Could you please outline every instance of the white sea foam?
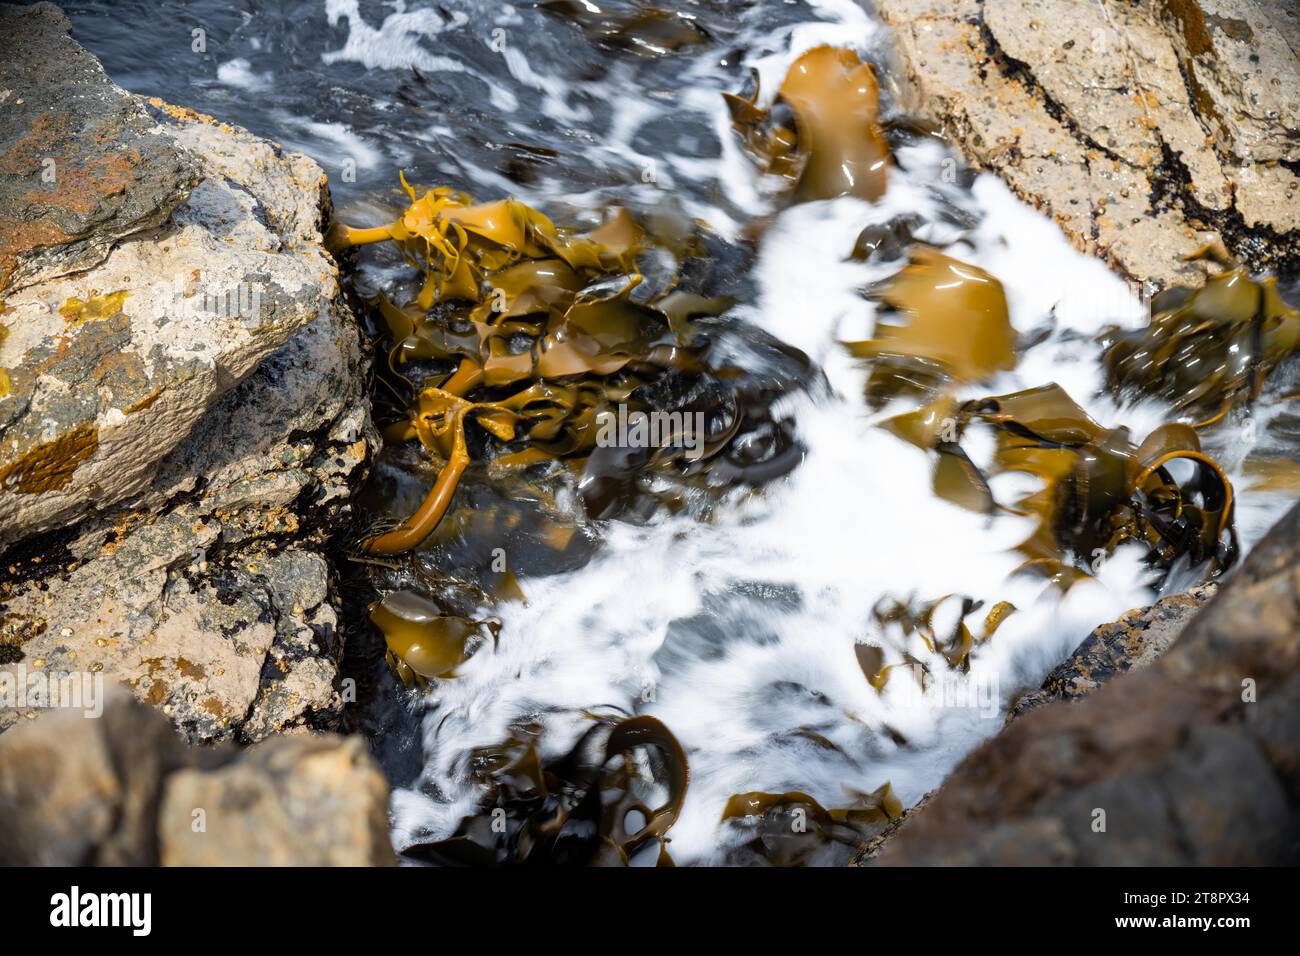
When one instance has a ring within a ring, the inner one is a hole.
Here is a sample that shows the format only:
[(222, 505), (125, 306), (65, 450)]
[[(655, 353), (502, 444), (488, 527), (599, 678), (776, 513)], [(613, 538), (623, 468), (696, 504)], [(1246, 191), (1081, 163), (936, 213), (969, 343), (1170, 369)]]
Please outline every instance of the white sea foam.
[[(969, 193), (948, 181), (952, 155), (934, 142), (901, 149), (888, 192), (876, 205), (849, 198), (790, 207), (765, 231), (754, 273), (759, 295), (744, 317), (811, 356), (831, 382), (831, 395), (787, 401), (808, 454), (798, 469), (761, 494), (732, 496), (708, 526), (669, 516), (643, 527), (611, 522), (596, 558), (577, 572), (523, 581), (529, 604), (505, 608), (499, 646), (480, 652), (435, 691), (424, 728), (425, 778), (392, 798), (396, 843), (449, 835), (480, 796), (463, 773), (466, 751), (503, 740), (513, 719), (540, 716), (546, 756), (566, 751), (585, 725), (582, 709), (610, 705), (656, 715), (678, 736), (690, 755), (691, 782), (683, 813), (670, 836), (678, 862), (720, 860), (731, 837), (719, 818), (728, 796), (746, 790), (805, 790), (829, 807), (849, 803), (845, 787), (869, 792), (888, 780), (906, 804), (933, 788), (968, 751), (999, 729), (1011, 695), (1033, 686), (1094, 627), (1152, 598), (1136, 548), (1122, 549), (1065, 596), (1041, 582), (1011, 575), (1019, 560), (1012, 549), (1031, 532), (1027, 518), (977, 516), (933, 496), (930, 457), (877, 427), (861, 396), (864, 374), (838, 342), (870, 333), (874, 307), (859, 291), (898, 268), (846, 259), (862, 226), (910, 213), (923, 219), (919, 237), (942, 245), (963, 232), (943, 219), (944, 205), (956, 206), (980, 222), (952, 252), (1002, 279), (1016, 330), (1055, 329), (1017, 365), (971, 396), (1058, 382), (1095, 418), (1142, 432), (1164, 420), (1159, 406), (1120, 411), (1102, 393), (1096, 349), (1085, 340), (1061, 341), (1062, 330), (1092, 335), (1105, 324), (1140, 325), (1145, 312), (1130, 290), (1096, 261), (1074, 250), (1051, 221), (1019, 203), (996, 178), (981, 176)], [(953, 593), (1018, 607), (989, 642), (976, 646), (969, 675), (956, 675), (919, 641), (877, 631), (870, 612), (881, 597), (934, 599)], [(866, 51), (878, 39), (876, 25), (850, 0), (813, 3), (828, 21), (784, 27), (752, 47), (767, 96), (800, 51), (828, 41)], [(719, 158), (670, 161), (678, 175), (707, 176), (725, 189), (730, 207), (705, 210), (727, 226), (769, 209), (749, 164), (732, 142), (721, 101), (683, 94), (680, 107), (705, 112), (724, 145)], [(864, 640), (882, 645), (889, 663), (911, 653), (944, 677), (925, 691), (906, 674), (873, 691), (858, 668), (853, 645)], [(628, 153), (637, 128), (656, 114), (653, 106), (630, 91), (628, 110), (598, 149)], [(951, 706), (953, 689), (966, 690), (989, 706)], [(1001, 495), (1027, 483), (1012, 476), (994, 486)], [(809, 729), (834, 746), (808, 740)]]

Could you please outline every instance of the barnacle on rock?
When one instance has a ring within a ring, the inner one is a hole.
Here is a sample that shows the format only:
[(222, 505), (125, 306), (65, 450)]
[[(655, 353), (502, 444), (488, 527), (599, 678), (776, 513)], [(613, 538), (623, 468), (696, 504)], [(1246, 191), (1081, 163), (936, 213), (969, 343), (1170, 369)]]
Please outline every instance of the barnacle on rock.
[(565, 756), (543, 764), (535, 735), (520, 732), (499, 746), (480, 749), (472, 755), (469, 770), (486, 791), (479, 812), (466, 817), (451, 838), (407, 848), (403, 853), (410, 858), (455, 865), (625, 865), (641, 852), (653, 852), (658, 865), (673, 865), (668, 852), (668, 834), (680, 814), (689, 782), (689, 767), (684, 749), (664, 724), (651, 716), (617, 717), (591, 715), (592, 725)]
[(777, 104), (770, 110), (757, 106), (759, 92), (756, 79), (748, 98), (724, 93), (735, 127), (748, 151), (758, 159), (766, 173), (789, 180), (796, 203), (851, 195), (874, 202), (885, 193), (889, 150), (879, 125), (879, 92), (874, 70), (851, 50), (823, 45), (803, 53), (791, 66), (777, 94)]

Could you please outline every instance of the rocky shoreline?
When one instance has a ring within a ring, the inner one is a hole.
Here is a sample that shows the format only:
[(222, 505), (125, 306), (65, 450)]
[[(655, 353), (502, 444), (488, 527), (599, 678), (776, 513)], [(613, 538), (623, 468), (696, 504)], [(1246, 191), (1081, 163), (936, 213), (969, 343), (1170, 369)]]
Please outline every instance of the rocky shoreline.
[[(0, 709), (0, 863), (381, 865), (395, 862), (388, 835), (388, 786), (360, 735), (337, 735), (358, 688), (343, 672), (346, 621), (338, 562), (357, 490), (380, 443), (370, 419), (369, 353), (322, 240), (332, 214), (326, 176), (313, 160), (197, 112), (123, 92), (76, 41), (57, 6), (0, 7), (0, 682), (91, 676), (107, 688), (101, 720), (34, 702)], [(1021, 197), (1049, 212), (1072, 240), (1132, 279), (1152, 286), (1189, 280), (1198, 270), (1183, 257), (1217, 240), (1255, 268), (1300, 264), (1300, 115), (1261, 75), (1296, 75), (1298, 25), (1256, 5), (1229, 17), (1215, 0), (1164, 4), (1158, 17), (1115, 4), (1083, 8), (1039, 0), (1024, 14), (997, 0), (876, 0), (913, 88), (894, 92), (915, 114), (936, 122), (976, 167), (997, 170)], [(1014, 708), (1005, 730), (967, 758), (942, 787), (859, 854), (858, 864), (1112, 862), (1190, 863), (1292, 862), (1299, 855), (1300, 759), (1297, 658), (1300, 510), (1293, 510), (1224, 585), (1170, 598), (1101, 628)], [(1093, 810), (1102, 807), (1116, 840), (1092, 839)], [(1288, 42), (1253, 44), (1262, 17)], [(1102, 51), (1070, 39), (1101, 36)], [(1207, 138), (1196, 113), (1218, 130)]]

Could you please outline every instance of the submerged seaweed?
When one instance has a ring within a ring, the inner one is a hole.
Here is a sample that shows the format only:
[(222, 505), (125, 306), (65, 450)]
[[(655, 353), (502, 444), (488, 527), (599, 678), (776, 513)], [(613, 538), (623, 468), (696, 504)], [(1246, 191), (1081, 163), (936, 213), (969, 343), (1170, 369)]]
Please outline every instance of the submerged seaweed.
[(888, 782), (870, 794), (851, 792), (855, 802), (845, 807), (827, 809), (811, 796), (798, 790), (781, 793), (752, 792), (736, 794), (729, 799), (722, 813), (722, 822), (749, 837), (731, 851), (731, 863), (762, 862), (779, 866), (799, 866), (829, 862), (839, 846), (842, 854), (860, 845), (902, 816), (903, 808)]
[(471, 755), (468, 769), (485, 790), (479, 812), (465, 818), (451, 838), (408, 847), (403, 853), (410, 858), (447, 865), (626, 865), (641, 852), (653, 853), (659, 866), (672, 866), (668, 834), (681, 811), (689, 781), (689, 766), (681, 744), (659, 720), (645, 715), (622, 718), (593, 714), (591, 726), (563, 758), (542, 762), (536, 735), (520, 731), (499, 746), (479, 749)]
[[(1031, 515), (1038, 519), (1037, 530), (1019, 549), (1028, 559), (1022, 569), (1035, 571), (1067, 586), (1125, 543), (1145, 545), (1150, 566), (1166, 573), (1180, 560), (1210, 576), (1228, 569), (1238, 552), (1233, 521), (1233, 488), (1222, 468), (1202, 451), (1195, 429), (1175, 422), (1160, 426), (1135, 446), (1126, 428), (1107, 429), (1092, 420), (1058, 385), (1053, 384), (959, 404), (945, 395), (918, 410), (886, 421), (884, 426), (909, 442), (938, 453), (933, 483), (937, 495), (971, 510)], [(1043, 480), (1043, 487), (1009, 506), (994, 501), (985, 473), (975, 466), (959, 443), (963, 433), (976, 423), (992, 428), (997, 443), (989, 474), (1026, 473)]]

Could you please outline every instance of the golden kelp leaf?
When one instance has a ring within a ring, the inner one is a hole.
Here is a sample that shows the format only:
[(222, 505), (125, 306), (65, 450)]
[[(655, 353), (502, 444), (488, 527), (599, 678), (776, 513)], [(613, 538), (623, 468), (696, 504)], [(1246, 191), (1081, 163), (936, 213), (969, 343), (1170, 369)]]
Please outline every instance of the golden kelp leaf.
[(871, 201), (879, 199), (885, 192), (889, 151), (879, 127), (879, 92), (874, 70), (851, 50), (824, 46), (806, 52), (793, 63), (778, 93), (795, 113), (798, 150), (805, 158), (795, 201), (810, 201), (850, 195)]
[[(392, 555), (417, 547), (446, 512), (469, 461), (465, 424), (475, 422), (499, 442), (527, 441), (529, 448), (506, 451), (506, 462), (524, 465), (549, 457), (565, 457), (575, 471), (596, 445), (598, 410), (630, 399), (669, 370), (698, 376), (711, 373), (690, 346), (689, 317), (725, 311), (731, 300), (671, 291), (657, 302), (632, 299), (643, 278), (634, 268), (647, 236), (625, 208), (612, 209), (602, 224), (586, 233), (558, 227), (545, 215), (511, 198), (479, 204), (467, 195), (442, 186), (419, 194), (402, 178), (411, 205), (389, 226), (360, 231), (337, 225), (330, 233), (331, 249), (392, 239), (425, 275), (419, 294), (401, 307), (380, 296), (376, 304), (393, 346), (387, 363), (394, 377), (415, 388), (402, 370), (423, 376), (424, 388), (415, 395), (407, 420), (384, 427), (386, 441), (415, 439), (447, 461), (424, 503), (401, 527), (366, 541), (363, 548), (372, 555)], [(741, 417), (731, 414), (732, 432), (715, 438), (710, 455), (732, 439)], [(429, 371), (419, 362), (456, 362), (455, 372)], [(669, 456), (650, 456), (644, 467), (667, 463)]]
[(606, 46), (653, 56), (662, 56), (687, 47), (692, 47), (707, 43), (709, 38), (692, 16), (645, 5), (628, 12), (604, 10), (592, 3), (573, 0), (544, 0), (537, 5), (547, 12), (578, 24), (590, 41)]
[(432, 602), (410, 591), (394, 591), (370, 608), (370, 619), (383, 633), (391, 653), (414, 673), (425, 679), (446, 677), (467, 658), (469, 645), (481, 632), (481, 623), (445, 614)]
[(778, 124), (771, 111), (757, 107), (757, 82), (749, 99), (724, 93), (733, 121), (748, 151), (762, 162), (766, 173), (787, 178), (795, 185), (795, 201), (812, 201), (850, 195), (871, 201), (879, 200), (886, 188), (889, 151), (879, 125), (879, 90), (873, 69), (851, 50), (825, 46), (806, 51), (792, 64), (777, 95), (794, 116), (794, 130)]
[(724, 808), (720, 821), (754, 834), (738, 851), (777, 866), (797, 866), (825, 860), (822, 854), (835, 843), (845, 847), (856, 847), (902, 815), (903, 808), (888, 782), (869, 794), (846, 789), (855, 800), (851, 805), (828, 810), (809, 794), (799, 791), (776, 793), (756, 791), (732, 795)]
[(861, 669), (869, 684), (877, 691), (882, 690), (888, 680), (890, 668), (884, 665), (884, 651), (879, 646), (859, 643), (854, 645), (855, 656)]
[(912, 252), (908, 266), (874, 290), (872, 295), (905, 317), (906, 325), (877, 323), (874, 339), (846, 344), (852, 355), (869, 359), (889, 356), (935, 363), (957, 381), (968, 383), (984, 381), (998, 371), (1015, 368), (1015, 335), (1010, 323), (1005, 295), (1001, 283), (983, 270), (947, 256), (933, 248), (921, 246)]

